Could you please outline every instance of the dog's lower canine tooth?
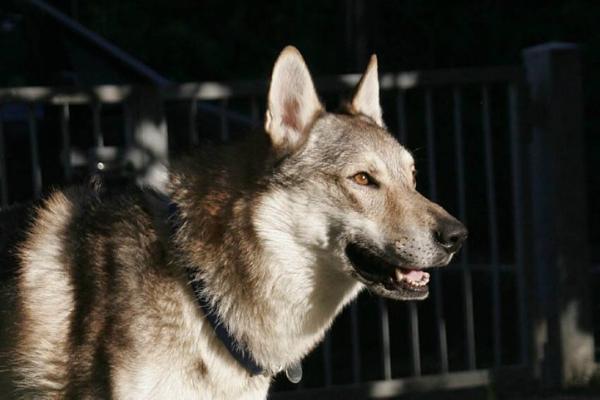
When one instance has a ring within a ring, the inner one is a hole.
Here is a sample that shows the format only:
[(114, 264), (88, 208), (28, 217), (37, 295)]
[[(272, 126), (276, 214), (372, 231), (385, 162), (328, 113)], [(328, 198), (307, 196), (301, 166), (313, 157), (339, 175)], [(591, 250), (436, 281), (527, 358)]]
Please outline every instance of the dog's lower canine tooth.
[(404, 276), (400, 269), (396, 269), (395, 272), (396, 278), (398, 282), (402, 282), (404, 280)]

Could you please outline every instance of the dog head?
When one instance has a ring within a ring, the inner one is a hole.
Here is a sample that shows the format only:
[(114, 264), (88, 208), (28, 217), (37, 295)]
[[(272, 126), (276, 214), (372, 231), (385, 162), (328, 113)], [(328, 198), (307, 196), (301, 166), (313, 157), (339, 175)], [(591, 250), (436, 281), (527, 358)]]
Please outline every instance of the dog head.
[(416, 189), (414, 157), (385, 129), (379, 99), (379, 87), (376, 56), (372, 57), (345, 114), (327, 113), (319, 100), (309, 72), (299, 52), (294, 47), (288, 47), (280, 55), (274, 67), (268, 99), (265, 127), (278, 161), (272, 185), (273, 203), (280, 220), (276, 223), (293, 233), (295, 244), (300, 244), (314, 259), (313, 265), (327, 265), (318, 268), (333, 268), (361, 282), (376, 294), (396, 299), (423, 299), (427, 297), (429, 274), (422, 269), (448, 264), (467, 236), (465, 227), (441, 207), (422, 196)]

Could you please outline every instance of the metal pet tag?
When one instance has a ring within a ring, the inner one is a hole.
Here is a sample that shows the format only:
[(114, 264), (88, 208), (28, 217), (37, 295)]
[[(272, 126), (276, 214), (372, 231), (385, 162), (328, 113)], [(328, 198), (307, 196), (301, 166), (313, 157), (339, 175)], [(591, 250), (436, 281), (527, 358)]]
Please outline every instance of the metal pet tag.
[(295, 384), (299, 382), (302, 378), (302, 367), (300, 362), (293, 364), (285, 370), (285, 373), (287, 378), (290, 382)]

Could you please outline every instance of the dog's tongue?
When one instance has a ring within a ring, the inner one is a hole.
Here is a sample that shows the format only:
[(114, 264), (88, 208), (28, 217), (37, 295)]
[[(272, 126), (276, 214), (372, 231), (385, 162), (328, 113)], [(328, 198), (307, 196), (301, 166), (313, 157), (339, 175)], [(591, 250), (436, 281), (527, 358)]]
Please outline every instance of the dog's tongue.
[(411, 270), (403, 269), (402, 271), (405, 277), (409, 280), (414, 282), (418, 282), (422, 280), (424, 276), (424, 272), (421, 270)]
[(425, 272), (421, 270), (397, 267), (395, 271), (397, 283), (404, 281), (417, 286), (422, 286), (426, 285), (429, 281), (429, 273)]

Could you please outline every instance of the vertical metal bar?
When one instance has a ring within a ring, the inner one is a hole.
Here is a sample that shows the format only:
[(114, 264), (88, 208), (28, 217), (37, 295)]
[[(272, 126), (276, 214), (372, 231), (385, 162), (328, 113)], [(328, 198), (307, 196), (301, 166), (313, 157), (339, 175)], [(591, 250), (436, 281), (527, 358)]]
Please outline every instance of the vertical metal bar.
[(330, 333), (327, 333), (323, 345), (323, 356), (324, 370), (325, 386), (332, 386), (332, 353), (331, 344)]
[(4, 125), (2, 109), (0, 107), (0, 175), (1, 203), (2, 207), (6, 207), (8, 204), (8, 189), (6, 167), (5, 141), (4, 134)]
[(123, 105), (124, 129), (124, 138), (125, 148), (129, 150), (133, 147), (134, 143), (134, 132), (133, 123), (132, 108), (128, 102), (124, 102)]
[[(437, 183), (436, 178), (434, 116), (433, 100), (432, 89), (427, 88), (425, 92), (426, 126), (427, 147), (428, 155), (429, 195), (433, 202), (437, 201)], [(442, 290), (441, 283), (442, 277), (438, 270), (432, 272), (434, 296), (434, 303), (436, 322), (438, 337), (438, 345), (440, 364), (440, 370), (444, 373), (448, 372), (448, 357), (446, 327), (444, 316), (442, 301)]]
[(408, 306), (409, 318), (409, 329), (411, 348), (411, 357), (413, 373), (414, 376), (421, 376), (421, 361), (420, 350), (419, 327), (419, 321), (417, 305), (414, 301), (407, 302)]
[(131, 150), (134, 146), (134, 125), (132, 112), (132, 108), (129, 101), (127, 101), (122, 103), (124, 137), (125, 159), (125, 169), (124, 173), (128, 175), (131, 174), (135, 174), (139, 165), (136, 161), (134, 157), (134, 152)]
[(228, 141), (229, 139), (229, 123), (227, 115), (227, 106), (228, 102), (227, 98), (225, 98), (220, 101), (220, 111), (221, 133), (221, 137), (222, 141)]
[(61, 128), (62, 148), (62, 161), (65, 179), (68, 182), (70, 182), (72, 175), (71, 157), (70, 134), (70, 112), (69, 105), (70, 104), (66, 103), (61, 106), (61, 117), (60, 124)]
[(425, 92), (425, 104), (426, 132), (428, 160), (429, 196), (433, 202), (437, 201), (437, 190), (436, 173), (435, 146), (433, 113), (434, 115), (433, 107), (432, 90), (428, 88)]
[(384, 380), (391, 380), (392, 376), (391, 363), (390, 333), (389, 324), (389, 318), (387, 304), (386, 300), (380, 297), (378, 299), (378, 307), (380, 316), (381, 328), (381, 347), (382, 353), (381, 355), (384, 374)]
[(515, 252), (515, 262), (518, 296), (518, 312), (520, 331), (520, 358), (521, 364), (527, 364), (529, 351), (527, 329), (529, 325), (527, 318), (526, 290), (525, 281), (524, 242), (523, 223), (524, 219), (523, 202), (523, 192), (521, 176), (522, 172), (521, 165), (521, 158), (519, 131), (519, 123), (518, 106), (519, 102), (517, 85), (513, 83), (508, 85), (508, 94), (509, 126), (511, 157), (511, 172), (513, 185), (513, 221)]
[(101, 112), (102, 104), (98, 102), (94, 102), (92, 108), (93, 118), (92, 116), (94, 140), (95, 146), (100, 147), (104, 147), (104, 139), (102, 134), (101, 125)]
[(30, 104), (28, 110), (28, 122), (30, 145), (31, 158), (32, 176), (32, 185), (34, 197), (36, 198), (40, 197), (42, 188), (42, 180), (41, 167), (39, 161), (39, 153), (37, 131), (37, 126), (35, 114), (34, 104)]
[(258, 102), (256, 96), (252, 96), (251, 99), (251, 116), (254, 126), (258, 126), (260, 122), (260, 110)]
[(397, 115), (398, 132), (399, 130), (398, 137), (400, 142), (403, 146), (407, 146), (407, 123), (406, 119), (405, 96), (405, 91), (399, 88), (396, 99)]
[(199, 143), (199, 138), (197, 128), (197, 99), (193, 98), (190, 102), (189, 119), (189, 143), (193, 146), (197, 146)]
[(482, 121), (484, 137), (484, 146), (487, 198), (488, 202), (489, 234), (491, 254), (492, 272), (492, 293), (493, 315), (493, 341), (494, 363), (498, 367), (501, 363), (501, 320), (500, 287), (499, 253), (498, 246), (498, 234), (496, 204), (496, 197), (494, 181), (494, 175), (493, 152), (490, 107), (490, 97), (488, 85), (482, 86)]
[[(462, 98), (460, 89), (456, 86), (453, 91), (453, 104), (454, 140), (456, 159), (458, 203), (458, 214), (461, 221), (467, 225), (466, 204), (466, 196), (464, 156), (463, 141), (462, 116)], [(472, 283), (471, 271), (468, 264), (468, 243), (465, 243), (461, 251), (460, 259), (462, 274), (464, 297), (465, 327), (466, 353), (466, 358), (468, 369), (472, 370), (476, 368), (475, 332), (474, 323)]]
[(360, 341), (358, 315), (358, 306), (356, 300), (350, 305), (351, 328), (352, 350), (353, 381), (356, 383), (360, 382), (361, 369), (360, 368)]

